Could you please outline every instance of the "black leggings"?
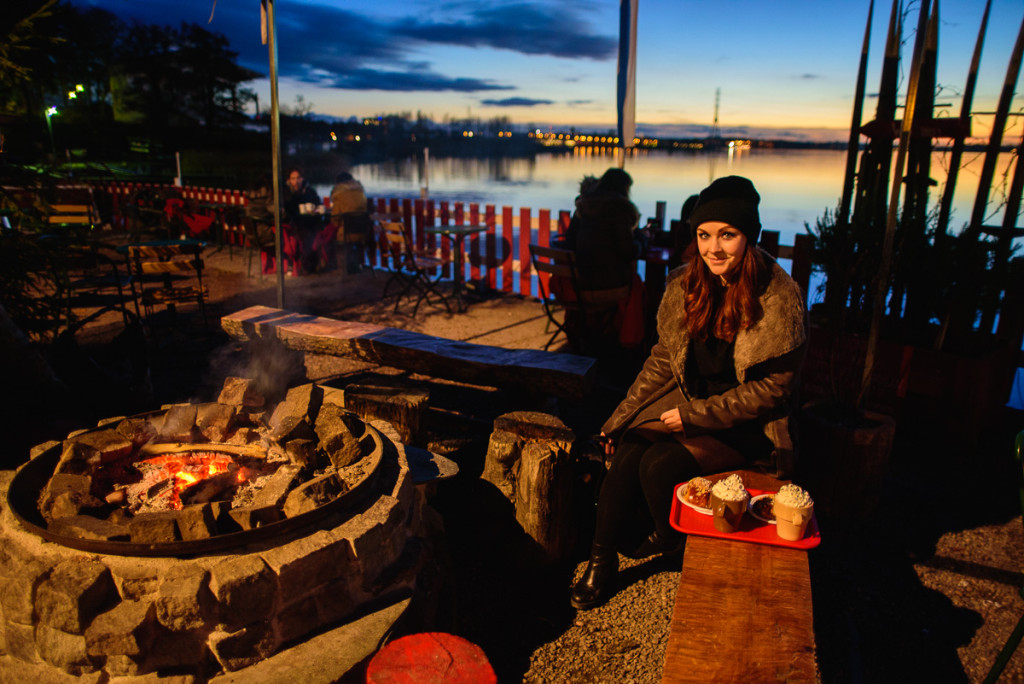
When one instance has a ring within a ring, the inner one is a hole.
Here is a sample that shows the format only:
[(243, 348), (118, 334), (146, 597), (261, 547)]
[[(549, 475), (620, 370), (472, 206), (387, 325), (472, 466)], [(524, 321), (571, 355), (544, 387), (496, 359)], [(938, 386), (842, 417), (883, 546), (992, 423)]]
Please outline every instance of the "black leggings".
[(659, 536), (666, 541), (680, 534), (670, 526), (669, 519), (675, 485), (701, 474), (701, 468), (690, 452), (670, 434), (653, 440), (629, 431), (620, 440), (601, 488), (598, 499), (594, 545), (609, 548), (614, 547), (633, 518), (642, 494)]

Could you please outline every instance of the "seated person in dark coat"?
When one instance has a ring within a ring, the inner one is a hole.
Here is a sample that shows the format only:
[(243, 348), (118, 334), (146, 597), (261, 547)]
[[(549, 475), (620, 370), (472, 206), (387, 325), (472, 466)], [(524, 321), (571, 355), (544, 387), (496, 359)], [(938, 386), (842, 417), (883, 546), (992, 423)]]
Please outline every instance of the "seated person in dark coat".
[(598, 290), (629, 286), (635, 271), (635, 262), (642, 250), (641, 245), (634, 237), (634, 229), (638, 226), (639, 212), (628, 196), (632, 180), (628, 173), (618, 168), (611, 168), (606, 171), (591, 193), (579, 195), (576, 205), (576, 211), (566, 232), (566, 247), (574, 251), (580, 273), (581, 289)]
[(306, 182), (298, 168), (293, 168), (288, 171), (287, 184), (283, 206), (286, 219), (298, 238), (301, 245), (301, 255), (303, 269), (307, 272), (315, 272), (318, 259), (313, 244), (319, 231), (323, 228), (322, 214), (318, 211), (321, 205), (321, 199), (314, 189)]

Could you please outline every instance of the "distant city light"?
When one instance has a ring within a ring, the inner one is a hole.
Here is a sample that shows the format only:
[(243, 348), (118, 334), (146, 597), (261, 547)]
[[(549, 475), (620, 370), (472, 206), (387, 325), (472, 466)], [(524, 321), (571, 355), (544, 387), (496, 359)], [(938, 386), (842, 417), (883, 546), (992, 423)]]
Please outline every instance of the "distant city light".
[(50, 106), (45, 113), (48, 119), (49, 118), (58, 114), (59, 112), (57, 106)]
[(72, 99), (76, 99), (77, 97), (77, 92), (74, 90), (70, 90), (72, 91), (68, 91), (67, 96), (69, 100)]
[(81, 84), (76, 84), (75, 89), (78, 92), (84, 92), (84, 86)]
[(332, 141), (337, 141), (337, 137), (335, 132), (331, 130), (330, 135)]

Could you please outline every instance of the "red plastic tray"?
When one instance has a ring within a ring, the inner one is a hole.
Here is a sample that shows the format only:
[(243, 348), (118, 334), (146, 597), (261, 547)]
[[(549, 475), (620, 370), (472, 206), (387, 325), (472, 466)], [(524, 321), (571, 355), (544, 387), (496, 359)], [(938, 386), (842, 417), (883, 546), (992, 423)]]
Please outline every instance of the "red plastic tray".
[[(743, 515), (738, 531), (731, 533), (720, 532), (714, 528), (712, 516), (703, 514), (683, 504), (677, 494), (678, 489), (687, 483), (679, 483), (673, 493), (673, 501), (670, 516), (670, 524), (681, 533), (762, 544), (809, 550), (817, 546), (822, 542), (816, 518), (813, 514), (804, 538), (798, 541), (789, 541), (779, 538), (773, 525), (763, 522), (750, 514), (749, 510)], [(747, 488), (751, 498), (769, 491)]]

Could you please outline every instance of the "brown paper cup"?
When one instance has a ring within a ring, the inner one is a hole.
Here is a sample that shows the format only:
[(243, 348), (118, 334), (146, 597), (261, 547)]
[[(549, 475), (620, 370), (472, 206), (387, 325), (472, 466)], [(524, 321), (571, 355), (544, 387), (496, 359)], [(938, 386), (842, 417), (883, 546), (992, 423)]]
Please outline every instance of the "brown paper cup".
[(782, 504), (776, 499), (773, 508), (776, 521), (776, 528), (779, 538), (789, 541), (798, 541), (803, 539), (808, 524), (813, 514), (813, 504), (806, 507), (795, 507)]
[(710, 506), (712, 510), (714, 528), (718, 531), (728, 533), (735, 532), (739, 527), (744, 513), (747, 507), (747, 498), (737, 501), (731, 501), (723, 500), (712, 493), (710, 500)]

